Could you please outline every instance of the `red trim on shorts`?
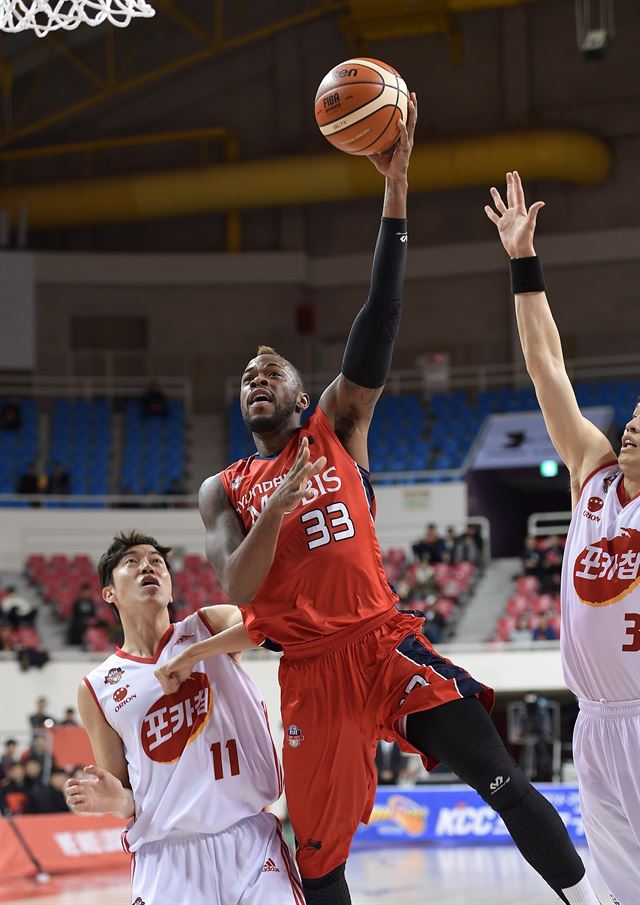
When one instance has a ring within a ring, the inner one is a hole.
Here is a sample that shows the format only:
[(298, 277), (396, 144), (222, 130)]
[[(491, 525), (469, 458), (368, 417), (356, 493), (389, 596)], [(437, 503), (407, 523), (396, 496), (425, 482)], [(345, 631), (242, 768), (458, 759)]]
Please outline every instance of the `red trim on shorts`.
[(271, 732), (270, 727), (267, 708), (262, 700), (261, 704), (264, 714), (271, 743), (278, 780), (278, 789), (279, 787), (278, 798), (279, 798), (283, 791), (284, 783), (281, 764), (276, 751)]
[(171, 624), (160, 640), (156, 651), (154, 657), (141, 657), (127, 653), (118, 648), (114, 651), (116, 656), (136, 662), (148, 664), (155, 664), (158, 660), (161, 654), (168, 643), (174, 631), (174, 624)]
[(107, 725), (111, 725), (108, 720), (105, 714), (102, 706), (86, 674), (83, 678), (85, 684), (89, 690), (97, 706)]
[(127, 832), (127, 829), (124, 829), (121, 833), (120, 840), (121, 838), (121, 844), (123, 849), (126, 854), (132, 854), (128, 845), (126, 836)]
[(587, 483), (600, 471), (613, 465), (618, 465), (617, 459), (613, 459), (599, 466), (592, 471), (584, 480), (581, 485), (578, 497), (581, 497)]
[(133, 891), (133, 885), (135, 876), (135, 872), (137, 864), (136, 854), (135, 852), (131, 854), (131, 879), (132, 893)]
[(640, 491), (637, 492), (633, 497), (629, 497), (624, 486), (624, 478), (618, 482), (617, 487), (617, 492), (618, 498), (623, 508), (640, 497)]
[(303, 888), (297, 877), (291, 861), (291, 856), (287, 845), (283, 837), (280, 822), (276, 817), (276, 830), (280, 844), (282, 857), (292, 889), (294, 901), (297, 905), (305, 905), (305, 901)]
[(209, 623), (201, 608), (197, 610), (197, 614), (204, 626), (212, 637), (215, 636), (216, 632), (214, 632)]

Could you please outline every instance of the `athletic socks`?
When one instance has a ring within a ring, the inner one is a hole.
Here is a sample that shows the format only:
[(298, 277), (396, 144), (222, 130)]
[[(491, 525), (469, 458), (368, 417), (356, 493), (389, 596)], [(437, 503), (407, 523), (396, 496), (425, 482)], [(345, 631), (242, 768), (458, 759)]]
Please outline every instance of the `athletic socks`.
[(589, 880), (585, 874), (581, 880), (576, 885), (563, 889), (562, 891), (569, 905), (600, 905), (600, 902), (595, 893), (591, 885)]

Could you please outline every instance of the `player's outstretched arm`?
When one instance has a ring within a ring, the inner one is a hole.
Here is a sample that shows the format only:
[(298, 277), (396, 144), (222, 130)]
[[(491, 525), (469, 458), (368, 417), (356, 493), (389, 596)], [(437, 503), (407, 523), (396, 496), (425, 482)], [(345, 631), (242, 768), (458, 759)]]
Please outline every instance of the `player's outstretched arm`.
[(512, 262), (512, 274), (518, 329), (528, 372), (532, 379), (550, 437), (560, 456), (570, 470), (574, 495), (590, 472), (600, 465), (616, 457), (606, 436), (581, 414), (572, 385), (565, 368), (560, 336), (545, 293), (534, 248), (534, 238), (537, 214), (545, 203), (537, 201), (527, 209), (522, 185), (518, 172), (507, 173), (507, 201), (506, 206), (495, 186), (490, 189), (495, 208), (484, 206), (487, 217), (496, 225), (500, 239)]
[(408, 106), (407, 124), (399, 123), (400, 137), (394, 146), (385, 153), (372, 155), (368, 158), (385, 178), (385, 190), (382, 221), (374, 254), (370, 289), (367, 301), (356, 317), (347, 342), (340, 375), (324, 392), (319, 403), (346, 449), (362, 465), (368, 469), (367, 435), (375, 404), (381, 394), (389, 372), (394, 343), (399, 327), (403, 298), (403, 287), (407, 248), (406, 206), (408, 186), (408, 169), (417, 118), (417, 97), (412, 92)]
[(298, 454), (293, 466), (277, 489), (270, 498), (250, 531), (245, 535), (242, 522), (230, 503), (219, 475), (206, 479), (199, 491), (199, 507), (206, 534), (206, 554), (227, 596), (238, 605), (250, 604), (268, 574), (274, 559), (279, 532), (285, 514), (294, 509), (305, 495), (310, 478), (322, 471), (327, 459), (323, 456), (311, 462), (308, 441), (306, 437), (300, 441)]
[(111, 813), (126, 819), (134, 815), (134, 803), (130, 785), (127, 765), (121, 738), (107, 722), (98, 707), (86, 684), (82, 682), (78, 691), (78, 709), (83, 724), (88, 734), (97, 764), (85, 768), (85, 772), (93, 777), (88, 780), (68, 780), (65, 786), (65, 797), (71, 810), (86, 813)]
[[(202, 611), (212, 626), (212, 630), (217, 631), (212, 637), (193, 644), (155, 671), (155, 675), (161, 684), (165, 694), (171, 694), (177, 691), (185, 680), (190, 676), (194, 666), (202, 660), (212, 656), (223, 654), (233, 654), (256, 647), (244, 628), (239, 611), (237, 607), (220, 606), (209, 607)], [(236, 611), (239, 620), (225, 628), (214, 628), (214, 625), (222, 626), (222, 621), (214, 615), (209, 617), (209, 611), (218, 609), (232, 609)]]

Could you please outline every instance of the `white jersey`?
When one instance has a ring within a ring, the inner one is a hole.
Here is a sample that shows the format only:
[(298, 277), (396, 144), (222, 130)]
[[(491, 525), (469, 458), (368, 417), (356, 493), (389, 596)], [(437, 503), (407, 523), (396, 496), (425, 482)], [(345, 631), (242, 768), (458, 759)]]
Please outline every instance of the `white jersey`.
[(122, 839), (127, 851), (134, 852), (147, 842), (193, 834), (214, 834), (225, 830), (245, 818), (256, 814), (278, 798), (282, 791), (282, 772), (271, 737), (266, 712), (258, 687), (230, 655), (213, 656), (196, 664), (190, 678), (173, 695), (165, 695), (153, 671), (183, 649), (183, 645), (203, 640), (212, 634), (201, 611), (168, 628), (153, 658), (138, 658), (118, 650), (84, 678), (107, 722), (122, 738), (135, 805), (135, 817)]
[(565, 683), (580, 699), (601, 702), (637, 701), (640, 697), (640, 494), (629, 500), (624, 490), (623, 476), (616, 461), (596, 470), (584, 482), (572, 519), (566, 542), (562, 572), (561, 595), (561, 651)]

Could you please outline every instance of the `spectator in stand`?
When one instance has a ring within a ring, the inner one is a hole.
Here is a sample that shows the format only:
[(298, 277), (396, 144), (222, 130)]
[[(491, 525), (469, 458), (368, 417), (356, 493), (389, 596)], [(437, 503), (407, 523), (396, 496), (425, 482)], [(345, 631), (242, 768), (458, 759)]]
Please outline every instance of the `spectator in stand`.
[(33, 760), (39, 763), (43, 777), (48, 777), (51, 772), (53, 764), (53, 759), (50, 750), (48, 734), (41, 731), (33, 739), (31, 746), (22, 755), (21, 762), (24, 766), (28, 760)]
[(36, 667), (40, 669), (48, 662), (50, 658), (48, 653), (39, 647), (31, 646), (26, 646), (19, 644), (14, 646), (18, 661), (21, 671), (26, 672), (32, 667)]
[(457, 537), (453, 527), (448, 527), (443, 542), (443, 546), (442, 561), (449, 563), (453, 563), (456, 557), (457, 543)]
[(4, 403), (0, 411), (0, 429), (7, 431), (19, 431), (22, 425), (22, 412), (20, 404), (16, 398), (13, 397)]
[(25, 781), (25, 769), (22, 763), (14, 763), (9, 769), (7, 778), (0, 787), (0, 808), (4, 816), (15, 816), (26, 812), (28, 802), (28, 790)]
[(457, 562), (469, 562), (479, 566), (482, 562), (483, 542), (478, 525), (469, 525), (465, 531), (458, 539), (455, 560)]
[(80, 594), (73, 604), (71, 617), (68, 630), (67, 642), (71, 645), (81, 645), (84, 643), (86, 630), (89, 624), (95, 619), (96, 613), (95, 606), (91, 594), (91, 589), (89, 583), (83, 583)]
[(429, 524), (426, 529), (425, 536), (412, 545), (412, 549), (415, 556), (419, 561), (432, 564), (442, 562), (445, 549), (443, 539), (440, 537), (434, 524)]
[(548, 616), (543, 613), (538, 618), (537, 626), (533, 629), (531, 637), (533, 641), (540, 640), (557, 640), (557, 635), (553, 628), (549, 623)]
[(47, 814), (65, 812), (69, 811), (63, 790), (64, 785), (68, 777), (65, 771), (59, 768), (53, 768), (48, 784), (43, 784), (35, 788), (29, 796), (28, 805), (29, 813), (36, 814)]
[(542, 593), (558, 594), (560, 589), (560, 580), (562, 568), (563, 550), (562, 541), (558, 535), (554, 535), (549, 537), (542, 553), (542, 563), (540, 576), (541, 584)]
[(405, 761), (405, 757), (395, 741), (390, 741), (380, 740), (377, 745), (375, 757), (375, 761), (378, 777), (378, 785), (396, 785), (402, 772)]
[(47, 728), (51, 728), (55, 723), (54, 719), (47, 711), (48, 701), (46, 697), (41, 696), (36, 699), (36, 711), (28, 717), (28, 720), (33, 732), (34, 742), (37, 737), (36, 733), (38, 729)]
[(6, 593), (0, 602), (3, 614), (10, 625), (15, 629), (21, 626), (33, 626), (37, 617), (37, 609), (23, 597), (18, 594), (14, 585), (8, 585), (6, 589)]
[(42, 785), (42, 765), (39, 760), (29, 757), (23, 763), (25, 778), (25, 784), (29, 794)]
[(4, 614), (0, 608), (0, 651), (10, 651), (14, 649), (14, 638), (12, 630), (8, 625), (4, 624), (6, 619)]
[[(27, 467), (27, 470), (19, 477), (16, 489), (17, 493), (26, 495), (46, 493), (48, 485), (48, 476), (39, 473), (35, 463), (31, 462)], [(41, 506), (40, 502), (31, 502), (32, 508), (38, 508)]]
[(511, 641), (517, 643), (529, 643), (532, 639), (532, 634), (531, 629), (529, 626), (529, 618), (525, 615), (519, 616), (519, 618), (510, 638)]
[(166, 418), (169, 413), (169, 406), (167, 397), (156, 382), (152, 382), (148, 387), (141, 399), (141, 409), (143, 417), (157, 417)]
[(542, 564), (542, 557), (538, 547), (536, 538), (530, 535), (525, 538), (525, 543), (523, 551), (521, 555), (522, 565), (523, 572), (525, 576), (530, 576), (539, 577), (540, 571)]
[(68, 726), (75, 727), (80, 726), (75, 717), (75, 710), (71, 707), (66, 708), (64, 713), (64, 717), (60, 724), (62, 726)]
[(70, 491), (70, 476), (68, 471), (62, 467), (60, 463), (54, 461), (51, 473), (49, 477), (48, 488), (48, 492), (53, 495), (67, 495)]
[(0, 781), (6, 778), (9, 770), (12, 765), (19, 762), (17, 755), (17, 744), (16, 740), (12, 738), (5, 739), (3, 753), (0, 759)]
[(425, 611), (425, 620), (423, 624), (422, 632), (433, 645), (437, 644), (441, 641), (447, 622), (442, 613), (438, 610), (436, 602), (432, 599)]

